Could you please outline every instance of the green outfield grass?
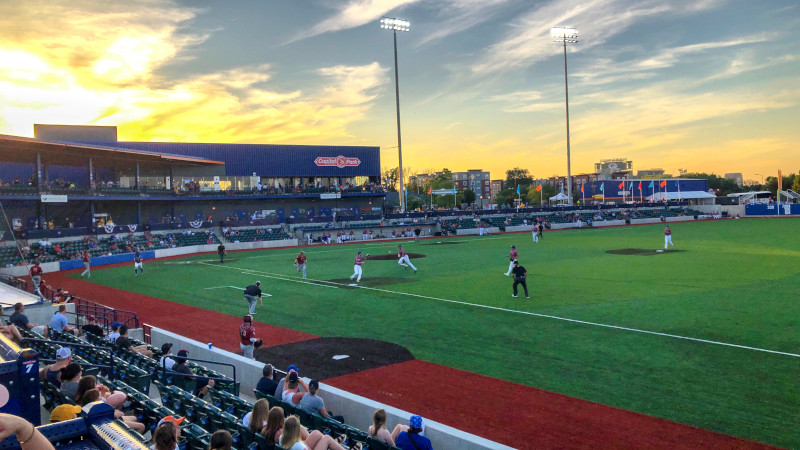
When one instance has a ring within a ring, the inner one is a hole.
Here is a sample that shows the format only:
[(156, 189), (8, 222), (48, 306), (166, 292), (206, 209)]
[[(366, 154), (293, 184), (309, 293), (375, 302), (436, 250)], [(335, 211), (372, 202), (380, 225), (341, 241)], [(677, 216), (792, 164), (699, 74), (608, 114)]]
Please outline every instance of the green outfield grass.
[[(405, 243), (406, 251), (428, 255), (413, 261), (420, 273), (401, 269), (394, 260), (366, 262), (361, 289), (316, 281), (348, 278), (352, 273), (352, 262), (357, 250), (374, 255), (395, 252), (397, 243), (307, 247), (309, 284), (298, 283), (299, 276), (292, 266), (296, 249), (231, 253), (232, 261), (220, 267), (209, 255), (159, 262), (145, 262), (147, 273), (135, 279), (132, 266), (93, 271), (93, 282), (238, 316), (247, 311), (241, 292), (230, 288), (204, 289), (226, 285), (243, 287), (259, 279), (269, 295), (256, 320), (318, 335), (361, 337), (390, 341), (407, 347), (419, 359), (779, 446), (800, 448), (800, 387), (800, 357), (568, 321), (528, 314), (534, 313), (795, 354), (800, 353), (800, 220), (751, 219), (673, 224), (673, 238), (678, 252), (649, 256), (608, 254), (608, 249), (663, 249), (662, 225), (550, 232), (535, 246), (529, 234), (446, 239), (458, 245), (430, 245), (432, 240)], [(511, 244), (516, 244), (522, 265), (527, 268), (533, 299), (511, 298), (511, 279), (504, 276)], [(395, 278), (377, 287), (371, 278)]]

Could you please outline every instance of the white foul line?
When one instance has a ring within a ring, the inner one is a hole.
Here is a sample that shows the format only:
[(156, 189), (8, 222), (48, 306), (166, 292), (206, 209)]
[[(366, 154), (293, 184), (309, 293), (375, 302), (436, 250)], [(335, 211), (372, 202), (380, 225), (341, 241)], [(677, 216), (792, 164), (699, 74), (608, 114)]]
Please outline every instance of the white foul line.
[[(444, 302), (519, 314), (552, 319), (594, 326), (641, 333), (710, 344), (730, 347), (800, 358), (800, 354), (784, 352), (748, 346), (690, 337), (665, 333), (620, 326), (599, 323), (567, 318), (557, 316), (517, 310), (467, 302), (433, 297), (417, 294), (394, 291), (360, 285), (357, 288), (393, 294), (402, 295), (433, 300)], [(273, 273), (252, 270), (250, 272), (264, 276), (281, 275)], [(343, 286), (347, 286), (346, 284), (323, 280), (311, 280), (320, 283), (329, 283)], [(230, 267), (225, 267), (208, 264), (210, 266), (220, 268), (229, 268), (239, 270), (243, 270)], [(308, 283), (323, 287), (324, 285), (313, 283)], [(286, 281), (297, 281), (299, 280), (286, 279)], [(327, 287), (336, 287), (334, 286), (324, 286)]]
[[(299, 283), (329, 288), (338, 288), (338, 286), (330, 286), (313, 282), (305, 281), (297, 279), (281, 274), (275, 274), (229, 266), (223, 266), (201, 262), (198, 262), (198, 264), (219, 268), (229, 269), (241, 271), (242, 274), (256, 274), (264, 276), (268, 278)], [(237, 290), (242, 288), (236, 287)], [(316, 279), (311, 281), (317, 281)]]

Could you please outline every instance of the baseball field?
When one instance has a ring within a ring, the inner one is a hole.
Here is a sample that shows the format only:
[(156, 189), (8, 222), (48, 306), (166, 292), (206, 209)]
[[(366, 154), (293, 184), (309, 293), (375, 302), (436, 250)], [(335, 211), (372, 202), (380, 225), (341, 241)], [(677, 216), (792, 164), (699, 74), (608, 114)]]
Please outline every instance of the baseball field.
[[(132, 264), (94, 271), (90, 282), (237, 317), (248, 311), (241, 289), (259, 279), (266, 296), (255, 321), (317, 336), (364, 338), (402, 345), (415, 359), (773, 445), (800, 448), (800, 383), (800, 236), (798, 219), (746, 219), (672, 224), (674, 248), (663, 254), (663, 225), (546, 232), (539, 244), (533, 244), (530, 233), (401, 241), (418, 272), (397, 265), (397, 241), (306, 247), (308, 279), (302, 280), (292, 264), (299, 248), (230, 253), (224, 265), (212, 254), (159, 261), (145, 261), (145, 275), (134, 277)], [(531, 299), (511, 298), (511, 277), (506, 277), (510, 245), (516, 245), (521, 265), (527, 269)], [(353, 260), (359, 250), (368, 255), (361, 283), (352, 287)], [(476, 399), (475, 408), (480, 408), (480, 392), (465, 392)], [(438, 380), (442, 389), (448, 389), (447, 380)]]

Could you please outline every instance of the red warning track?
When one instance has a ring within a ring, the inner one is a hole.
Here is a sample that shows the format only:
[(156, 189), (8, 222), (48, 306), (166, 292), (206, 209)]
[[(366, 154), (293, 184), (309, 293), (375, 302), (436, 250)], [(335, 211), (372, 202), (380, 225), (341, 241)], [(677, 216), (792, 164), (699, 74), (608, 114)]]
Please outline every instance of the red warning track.
[[(765, 449), (773, 447), (653, 417), (418, 360), (412, 360), (325, 380), (329, 384), (348, 391), (422, 416), (512, 447), (523, 449), (577, 448), (596, 449), (709, 449)], [(67, 277), (62, 273), (49, 273), (48, 283), (67, 289), (74, 294), (114, 308), (136, 311), (141, 321), (204, 342), (212, 342), (220, 348), (235, 352), (240, 350), (230, 335), (241, 322), (241, 318), (95, 284)], [(271, 325), (259, 323), (256, 330), (269, 345), (278, 345), (318, 338), (313, 335)]]

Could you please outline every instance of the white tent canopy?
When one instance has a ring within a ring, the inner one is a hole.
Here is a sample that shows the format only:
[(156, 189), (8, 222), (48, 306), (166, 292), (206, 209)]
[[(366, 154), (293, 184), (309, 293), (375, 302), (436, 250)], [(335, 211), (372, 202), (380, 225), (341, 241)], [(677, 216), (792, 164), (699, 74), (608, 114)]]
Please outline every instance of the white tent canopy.
[(694, 200), (696, 204), (713, 204), (716, 197), (715, 195), (704, 191), (688, 191), (680, 192), (674, 191), (676, 192), (658, 192), (653, 195), (648, 196), (646, 200), (658, 202), (669, 201)]
[(556, 195), (549, 198), (550, 201), (565, 201), (569, 199), (569, 197), (563, 193), (562, 194), (561, 192)]

